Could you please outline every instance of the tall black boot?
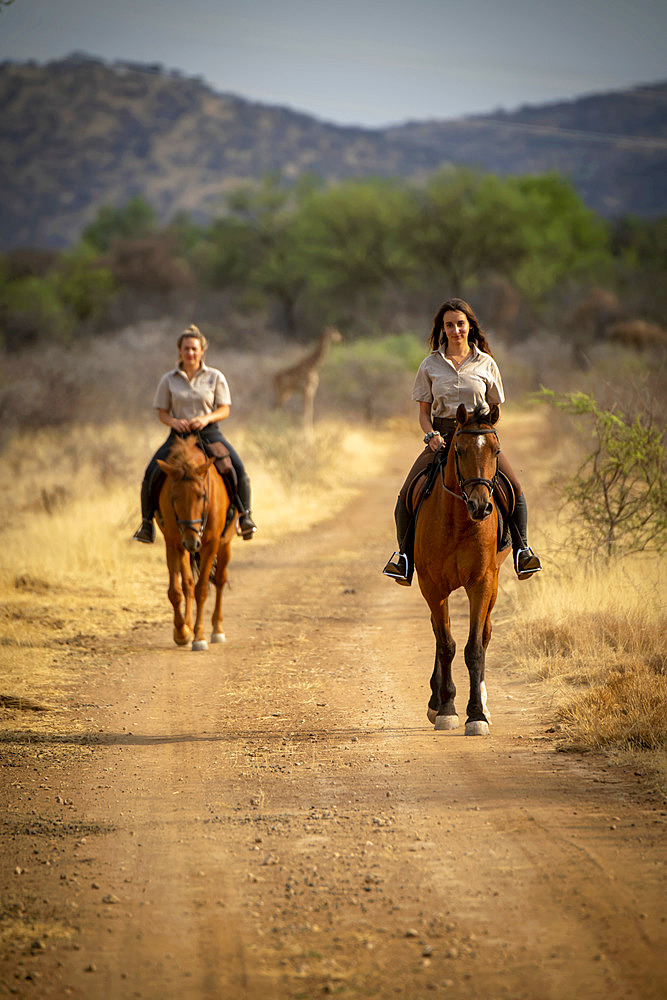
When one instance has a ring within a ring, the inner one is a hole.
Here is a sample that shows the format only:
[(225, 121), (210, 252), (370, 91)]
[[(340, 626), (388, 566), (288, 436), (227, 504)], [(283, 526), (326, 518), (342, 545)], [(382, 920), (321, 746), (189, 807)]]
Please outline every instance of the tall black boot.
[(258, 529), (252, 518), (251, 513), (251, 487), (250, 480), (247, 474), (242, 474), (238, 479), (237, 490), (235, 500), (235, 504), (239, 512), (239, 531), (243, 540), (249, 540)]
[(527, 540), (527, 507), (525, 496), (521, 494), (515, 498), (515, 508), (510, 520), (510, 531), (512, 538), (515, 570), (519, 579), (524, 580), (542, 569), (541, 563), (538, 557), (529, 546)]
[(141, 500), (142, 522), (140, 526), (134, 534), (132, 539), (148, 544), (152, 544), (155, 539), (155, 527), (153, 521), (154, 514), (153, 487), (153, 478), (147, 470), (141, 485)]
[(399, 550), (393, 553), (383, 570), (383, 574), (392, 577), (399, 585), (410, 586), (413, 572), (413, 548), (414, 538), (413, 519), (402, 496), (399, 494), (394, 512)]

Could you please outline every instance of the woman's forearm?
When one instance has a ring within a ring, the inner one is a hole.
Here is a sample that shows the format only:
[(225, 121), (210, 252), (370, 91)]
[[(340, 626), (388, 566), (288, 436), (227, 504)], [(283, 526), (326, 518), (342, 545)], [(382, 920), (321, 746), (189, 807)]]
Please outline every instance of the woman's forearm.
[(433, 429), (431, 417), (431, 404), (429, 403), (419, 402), (419, 424), (424, 433), (431, 432)]
[(223, 404), (207, 415), (207, 422), (211, 423), (226, 419), (229, 415), (230, 411), (230, 406), (227, 404)]

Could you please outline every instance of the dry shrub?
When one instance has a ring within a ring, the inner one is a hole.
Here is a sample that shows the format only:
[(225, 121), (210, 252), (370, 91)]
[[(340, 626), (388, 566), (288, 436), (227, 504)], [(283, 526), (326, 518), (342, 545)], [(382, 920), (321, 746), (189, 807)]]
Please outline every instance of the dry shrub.
[(664, 639), (664, 621), (654, 619), (650, 607), (625, 609), (610, 607), (587, 611), (570, 610), (565, 618), (538, 618), (527, 621), (521, 632), (529, 656), (539, 676), (546, 678), (557, 678), (570, 684), (588, 686), (600, 678), (605, 678), (610, 671), (626, 669), (631, 664), (650, 664), (654, 669), (663, 671), (666, 658)]
[(517, 666), (543, 679), (551, 689), (556, 714), (562, 725), (566, 743), (573, 748), (622, 749), (660, 751), (667, 749), (667, 619), (661, 600), (664, 561), (637, 557), (609, 562), (599, 571), (588, 563), (546, 576), (526, 597), (508, 641)]
[(558, 717), (574, 746), (583, 749), (607, 748), (660, 751), (667, 748), (667, 678), (663, 663), (663, 672), (656, 672), (646, 663), (635, 663), (628, 669), (610, 674), (602, 684), (558, 709)]

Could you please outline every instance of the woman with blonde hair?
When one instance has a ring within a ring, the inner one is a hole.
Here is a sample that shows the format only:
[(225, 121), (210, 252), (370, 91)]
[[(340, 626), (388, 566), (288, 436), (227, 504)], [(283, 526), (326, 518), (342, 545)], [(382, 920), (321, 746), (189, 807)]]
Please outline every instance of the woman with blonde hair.
[(209, 343), (194, 323), (182, 333), (177, 342), (179, 360), (177, 366), (162, 377), (158, 385), (153, 402), (160, 421), (170, 428), (170, 435), (157, 451), (148, 464), (141, 487), (142, 523), (133, 536), (135, 540), (150, 544), (155, 540), (154, 514), (157, 508), (160, 490), (165, 477), (158, 464), (158, 459), (166, 460), (176, 437), (195, 434), (207, 455), (215, 457), (218, 470), (223, 477), (231, 503), (239, 513), (239, 532), (244, 539), (250, 539), (257, 529), (251, 515), (251, 492), (250, 481), (240, 456), (221, 433), (218, 424), (229, 416), (231, 405), (231, 396), (228, 384), (222, 372), (205, 364), (205, 351)]

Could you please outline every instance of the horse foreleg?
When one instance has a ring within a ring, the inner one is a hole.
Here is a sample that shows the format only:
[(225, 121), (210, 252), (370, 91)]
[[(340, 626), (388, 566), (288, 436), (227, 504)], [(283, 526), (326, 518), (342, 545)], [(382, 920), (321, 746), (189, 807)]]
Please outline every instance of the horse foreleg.
[(173, 608), (174, 620), (173, 638), (177, 645), (186, 645), (190, 640), (192, 634), (191, 625), (191, 603), (189, 615), (188, 610), (187, 588), (186, 586), (185, 615), (182, 610), (184, 593), (181, 583), (182, 575), (182, 557), (178, 550), (167, 548), (167, 559), (169, 574), (168, 596)]
[(498, 576), (496, 575), (483, 629), (482, 637), (482, 641), (484, 652), (484, 660), (482, 676), (480, 684), (480, 690), (483, 712), (489, 724), (492, 722), (488, 707), (487, 694), (487, 690), (485, 682), (485, 655), (491, 638), (492, 632), (491, 613), (496, 602), (498, 587)]
[(489, 735), (489, 721), (485, 680), (485, 655), (491, 633), (490, 613), (494, 603), (497, 590), (497, 578), (491, 592), (486, 584), (468, 591), (470, 606), (470, 626), (468, 640), (465, 647), (464, 656), (469, 675), (470, 689), (465, 730), (466, 735)]
[(213, 563), (215, 551), (208, 547), (200, 549), (200, 571), (198, 580), (194, 588), (194, 594), (196, 605), (196, 614), (192, 647), (193, 651), (204, 651), (209, 648), (204, 635), (204, 610), (209, 591), (209, 576)]
[(212, 628), (211, 643), (220, 643), (225, 641), (225, 634), (223, 630), (222, 600), (223, 592), (228, 576), (227, 569), (231, 555), (231, 542), (223, 540), (218, 550), (215, 585), (216, 591), (215, 604), (212, 616)]
[(430, 722), (434, 724), (436, 730), (450, 730), (458, 727), (459, 721), (454, 702), (456, 691), (452, 676), (452, 664), (456, 648), (451, 632), (447, 598), (443, 601), (438, 600), (431, 614), (431, 622), (436, 642), (435, 661), (430, 683), (431, 691), (427, 713)]

